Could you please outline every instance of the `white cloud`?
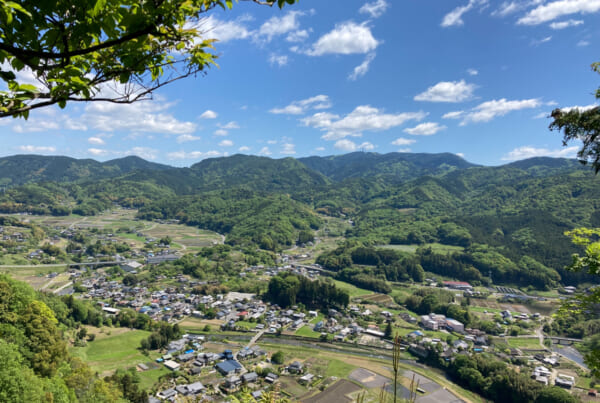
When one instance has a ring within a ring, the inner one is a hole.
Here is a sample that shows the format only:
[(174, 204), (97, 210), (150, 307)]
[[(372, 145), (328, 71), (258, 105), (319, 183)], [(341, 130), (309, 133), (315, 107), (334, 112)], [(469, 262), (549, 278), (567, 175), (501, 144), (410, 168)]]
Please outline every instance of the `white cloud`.
[(171, 152), (167, 154), (167, 158), (171, 160), (187, 160), (185, 159), (199, 160), (216, 157), (223, 155), (223, 153), (216, 151), (207, 151), (209, 152), (195, 151), (188, 152), (182, 151), (177, 151), (175, 152)]
[(464, 159), (465, 155), (464, 153), (456, 153), (454, 154)]
[(288, 64), (288, 56), (286, 55), (280, 55), (272, 54), (269, 58), (269, 63), (272, 65), (276, 65), (280, 67), (282, 67)]
[(589, 45), (590, 43), (591, 42), (584, 40), (582, 40), (577, 43), (578, 48), (579, 47), (585, 47)]
[(445, 82), (440, 82), (429, 88), (424, 92), (415, 96), (414, 101), (440, 102), (449, 102), (453, 103), (467, 101), (473, 97), (473, 92), (476, 87), (474, 84), (469, 84), (462, 80), (461, 81)]
[(98, 137), (90, 137), (86, 140), (91, 144), (98, 145), (104, 145), (105, 143), (105, 142), (102, 138)]
[(537, 39), (533, 39), (530, 44), (532, 45), (530, 46), (537, 46), (544, 43), (549, 42), (552, 38), (552, 36), (548, 36), (538, 40)]
[(277, 140), (267, 140), (267, 144), (272, 145), (277, 144)]
[(217, 129), (214, 133), (215, 136), (226, 136), (228, 135), (228, 131), (223, 129)]
[(442, 116), (443, 119), (459, 119), (464, 116), (465, 112), (463, 111), (453, 111), (447, 113)]
[(234, 145), (233, 141), (229, 140), (222, 140), (219, 144), (219, 146), (224, 147), (230, 147)]
[(475, 76), (479, 74), (478, 70), (472, 68), (468, 68), (470, 69), (467, 69), (467, 73), (472, 76)]
[(250, 151), (250, 147), (246, 146), (243, 146), (239, 148), (238, 151), (241, 152), (245, 152)]
[(552, 29), (558, 30), (580, 25), (584, 24), (584, 20), (574, 20), (570, 19), (570, 20), (559, 22), (554, 22), (549, 25)]
[(334, 147), (343, 151), (349, 152), (359, 150), (363, 150), (367, 151), (375, 149), (374, 145), (369, 142), (365, 142), (359, 145), (351, 141), (346, 139), (336, 141)]
[(417, 141), (413, 139), (402, 138), (398, 138), (391, 143), (393, 145), (400, 146), (404, 146), (413, 144)]
[(537, 25), (554, 20), (561, 17), (574, 14), (588, 14), (600, 11), (600, 0), (560, 0), (542, 4), (527, 13), (526, 15), (519, 19), (517, 23), (523, 25)]
[(386, 0), (376, 0), (370, 3), (366, 3), (360, 8), (359, 12), (362, 14), (369, 14), (373, 18), (377, 18), (384, 14), (389, 6)]
[(289, 42), (295, 43), (304, 42), (309, 36), (309, 31), (305, 30), (299, 30), (291, 32), (287, 35), (286, 40)]
[(283, 147), (279, 154), (289, 155), (293, 155), (296, 154), (295, 148), (295, 144), (290, 143), (287, 143), (283, 144)]
[(441, 23), (442, 27), (460, 26), (464, 25), (464, 21), (462, 20), (462, 16), (476, 6), (481, 5), (487, 4), (487, 0), (469, 0), (469, 3), (467, 5), (458, 7), (453, 10), (445, 15)]
[(501, 4), (500, 7), (491, 13), (492, 16), (504, 17), (515, 13), (523, 10), (530, 7), (541, 4), (546, 0), (521, 0), (517, 1), (506, 1)]
[(12, 126), (12, 130), (17, 133), (25, 133), (42, 132), (50, 130), (55, 130), (60, 128), (59, 121), (50, 118), (46, 119), (37, 117), (29, 120), (25, 123), (17, 123)]
[(292, 11), (282, 17), (272, 17), (261, 26), (258, 31), (258, 39), (269, 43), (275, 36), (283, 35), (292, 31), (297, 31), (300, 25), (297, 17), (301, 16), (305, 13), (298, 11)]
[(537, 108), (542, 105), (541, 101), (538, 99), (514, 100), (509, 101), (503, 98), (503, 99), (484, 102), (465, 114), (464, 118), (460, 125), (465, 125), (471, 122), (487, 122), (497, 117), (506, 115), (510, 112), (525, 109)]
[(93, 155), (96, 156), (100, 156), (107, 155), (109, 152), (107, 150), (95, 148), (89, 148), (87, 151), (88, 153)]
[(434, 122), (427, 122), (417, 125), (416, 127), (410, 128), (405, 129), (404, 132), (413, 135), (421, 135), (426, 136), (433, 135), (441, 131), (446, 129), (447, 127)]
[(327, 54), (365, 54), (374, 51), (380, 43), (374, 37), (369, 27), (365, 24), (357, 24), (353, 22), (347, 22), (338, 25), (331, 31), (318, 39), (306, 53), (311, 56), (321, 56)]
[(315, 150), (316, 152), (320, 152), (325, 151), (325, 147), (321, 147), (323, 146), (319, 147), (316, 147)]
[(231, 40), (246, 39), (252, 35), (252, 31), (246, 27), (245, 23), (249, 19), (246, 17), (242, 17), (232, 21), (222, 21), (211, 15), (207, 18), (202, 20), (193, 27), (204, 33), (202, 36), (206, 38), (212, 38), (217, 39), (221, 42), (227, 42)]
[(319, 129), (327, 133), (321, 137), (326, 140), (338, 140), (349, 136), (360, 137), (363, 131), (385, 131), (401, 125), (410, 120), (421, 120), (428, 115), (424, 112), (409, 112), (393, 114), (387, 114), (376, 108), (366, 105), (356, 107), (350, 114), (343, 117), (325, 112), (317, 113), (301, 120), (305, 125)]
[(579, 148), (578, 146), (569, 147), (565, 148), (552, 150), (544, 148), (536, 148), (532, 146), (524, 146), (515, 149), (509, 152), (509, 153), (502, 157), (502, 160), (508, 161), (512, 161), (525, 159), (534, 157), (547, 156), (545, 157), (568, 158), (574, 158), (576, 155)]
[(194, 136), (189, 134), (185, 134), (177, 137), (177, 143), (182, 143), (187, 142), (200, 140), (201, 138), (202, 137)]
[(87, 104), (82, 119), (88, 125), (96, 129), (113, 132), (121, 130), (136, 133), (187, 134), (193, 133), (196, 129), (196, 124), (192, 122), (188, 122), (180, 121), (172, 115), (164, 112), (173, 105), (157, 98), (154, 102), (138, 102), (131, 104), (93, 103)]
[(218, 126), (222, 129), (229, 130), (235, 129), (239, 129), (241, 127), (235, 121), (231, 121), (223, 125), (219, 124)]
[(23, 152), (32, 153), (44, 153), (42, 154), (51, 153), (55, 153), (56, 151), (56, 147), (52, 146), (39, 146), (27, 145), (23, 145), (18, 147), (19, 150)]
[(370, 66), (370, 63), (374, 60), (376, 55), (375, 52), (371, 52), (373, 53), (368, 54), (363, 62), (359, 65), (355, 67), (353, 71), (349, 76), (348, 78), (353, 81), (360, 77), (364, 76), (368, 71)]
[(306, 113), (310, 109), (316, 110), (327, 109), (331, 107), (332, 105), (327, 95), (318, 95), (313, 97), (298, 101), (293, 102), (287, 106), (282, 108), (273, 108), (268, 112), (275, 114), (287, 114), (298, 115)]
[(218, 117), (218, 114), (215, 112), (211, 110), (207, 110), (201, 114), (200, 117), (202, 119), (214, 119)]
[(264, 147), (260, 150), (259, 155), (261, 155), (268, 156), (272, 154), (269, 148), (268, 147)]
[(158, 150), (146, 147), (134, 147), (130, 150), (125, 152), (125, 155), (135, 155), (147, 160), (153, 160), (157, 158), (157, 156)]
[(592, 104), (591, 105), (581, 106), (576, 106), (578, 105), (567, 107), (560, 108), (562, 112), (568, 112), (576, 110), (581, 113), (598, 107), (600, 105)]

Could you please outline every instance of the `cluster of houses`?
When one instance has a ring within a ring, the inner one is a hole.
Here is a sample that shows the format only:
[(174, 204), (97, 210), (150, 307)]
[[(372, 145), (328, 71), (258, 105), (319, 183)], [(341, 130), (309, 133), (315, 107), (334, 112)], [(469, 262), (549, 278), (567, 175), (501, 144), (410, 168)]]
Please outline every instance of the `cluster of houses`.
[(429, 315), (425, 315), (421, 316), (420, 321), (421, 325), (426, 329), (436, 331), (441, 329), (445, 329), (459, 333), (464, 333), (465, 329), (464, 324), (454, 319), (448, 318), (444, 315), (431, 313)]
[[(254, 390), (253, 394), (257, 399), (263, 392), (263, 387), (278, 381), (279, 375), (272, 373), (265, 374), (261, 377), (256, 372), (247, 370), (241, 362), (253, 358), (266, 360), (267, 352), (256, 346), (247, 347), (235, 352), (227, 349), (220, 353), (204, 352), (202, 344), (204, 337), (195, 335), (184, 335), (181, 339), (170, 342), (167, 348), (167, 353), (156, 361), (175, 373), (184, 371), (191, 376), (198, 376), (204, 374), (219, 373), (222, 377), (208, 386), (199, 381), (193, 383), (181, 384), (162, 390), (148, 401), (154, 402), (161, 401), (176, 401), (179, 395), (210, 402), (211, 396), (205, 394), (223, 393), (227, 394), (237, 392), (244, 384)], [(300, 374), (304, 373), (302, 363), (294, 362), (286, 369), (290, 373)]]

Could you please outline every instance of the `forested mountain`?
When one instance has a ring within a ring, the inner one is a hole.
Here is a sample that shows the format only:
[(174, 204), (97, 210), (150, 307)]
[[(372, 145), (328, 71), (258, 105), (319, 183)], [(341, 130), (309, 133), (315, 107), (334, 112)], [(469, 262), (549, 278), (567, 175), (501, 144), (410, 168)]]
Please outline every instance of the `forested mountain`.
[[(462, 273), (471, 280), (483, 281), (491, 272), (496, 279), (509, 283), (536, 284), (540, 289), (559, 282), (576, 283), (585, 278), (562, 270), (576, 250), (563, 233), (579, 226), (600, 226), (600, 184), (592, 172), (571, 159), (535, 158), (496, 167), (475, 166), (452, 154), (399, 154), (354, 153), (336, 157), (287, 158), (276, 160), (270, 158), (240, 155), (206, 160), (187, 168), (173, 168), (150, 165), (150, 169), (140, 169), (107, 179), (102, 177), (108, 171), (88, 169), (90, 177), (77, 176), (78, 182), (54, 182), (34, 183), (8, 188), (0, 197), (0, 213), (23, 212), (60, 215), (72, 213), (93, 215), (116, 204), (139, 208), (139, 216), (146, 219), (175, 218), (184, 223), (226, 234), (226, 243), (234, 245), (256, 245), (264, 249), (279, 250), (296, 243), (301, 232), (313, 231), (323, 225), (319, 214), (351, 219), (354, 225), (344, 236), (368, 246), (393, 244), (422, 245), (438, 243), (464, 248), (464, 252), (446, 260), (421, 252), (421, 264), (437, 270), (447, 266), (448, 273)], [(111, 161), (101, 166), (118, 166), (123, 170), (144, 165), (135, 159), (128, 164)], [(55, 167), (53, 177), (69, 178), (71, 165), (63, 164), (66, 174)], [(96, 166), (91, 161), (85, 160), (73, 164)], [(352, 253), (344, 248), (340, 254)], [(12, 157), (13, 164), (21, 157)]]
[(168, 166), (149, 162), (134, 156), (130, 156), (101, 163), (91, 159), (77, 159), (61, 156), (16, 155), (8, 157), (0, 158), (0, 185), (18, 185), (28, 183), (52, 181), (57, 182), (67, 182), (90, 178), (95, 179), (114, 177), (136, 170), (143, 170), (154, 171), (168, 169)]
[(402, 182), (425, 175), (440, 175), (451, 171), (464, 169), (477, 166), (466, 161), (457, 155), (449, 153), (434, 154), (414, 153), (391, 153), (385, 154), (358, 152), (348, 154), (324, 157), (310, 157), (297, 159), (311, 169), (319, 172), (335, 181), (339, 181), (349, 178), (383, 177), (394, 182)]

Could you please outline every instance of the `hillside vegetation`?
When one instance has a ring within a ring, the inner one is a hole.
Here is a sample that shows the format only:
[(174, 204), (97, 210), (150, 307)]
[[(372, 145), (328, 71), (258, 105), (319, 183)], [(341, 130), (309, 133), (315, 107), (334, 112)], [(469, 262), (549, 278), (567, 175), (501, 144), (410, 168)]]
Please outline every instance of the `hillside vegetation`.
[[(239, 155), (205, 160), (188, 168), (172, 168), (135, 159), (125, 159), (100, 163), (89, 160), (72, 160), (59, 157), (17, 156), (0, 159), (0, 164), (17, 164), (23, 158), (23, 166), (31, 168), (0, 175), (2, 183), (23, 184), (9, 187), (0, 197), (0, 213), (71, 214), (92, 215), (116, 205), (138, 208), (140, 219), (177, 219), (183, 223), (223, 233), (230, 245), (253, 246), (275, 251), (290, 247), (299, 241), (300, 234), (321, 229), (323, 215), (344, 218), (353, 224), (343, 235), (354, 242), (338, 249), (340, 278), (363, 279), (370, 272), (370, 281), (414, 277), (407, 264), (418, 264), (428, 271), (459, 279), (485, 283), (491, 280), (500, 283), (527, 285), (540, 289), (590, 280), (583, 275), (562, 270), (577, 250), (562, 233), (578, 226), (600, 226), (600, 188), (594, 175), (571, 159), (535, 158), (496, 167), (476, 166), (453, 154), (354, 153), (341, 156), (275, 159)], [(389, 270), (376, 261), (367, 268), (347, 258), (355, 248), (389, 244), (420, 246), (415, 254), (398, 258), (403, 269)], [(438, 254), (423, 247), (433, 243), (462, 247), (452, 254)], [(334, 260), (331, 252), (323, 259)], [(116, 170), (121, 174), (107, 178)], [(63, 172), (56, 166), (61, 160)]]

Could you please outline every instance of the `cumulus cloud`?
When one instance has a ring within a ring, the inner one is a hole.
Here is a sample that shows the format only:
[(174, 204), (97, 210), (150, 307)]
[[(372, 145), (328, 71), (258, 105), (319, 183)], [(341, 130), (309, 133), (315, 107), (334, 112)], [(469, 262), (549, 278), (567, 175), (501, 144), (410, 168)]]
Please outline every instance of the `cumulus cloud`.
[(586, 40), (582, 40), (577, 43), (578, 48), (579, 47), (585, 47), (589, 45), (590, 43), (590, 42)]
[(574, 20), (570, 19), (570, 20), (559, 22), (554, 22), (549, 25), (551, 29), (558, 30), (563, 29), (584, 24), (584, 20)]
[(469, 84), (462, 80), (461, 81), (445, 82), (440, 82), (429, 88), (426, 91), (415, 96), (414, 100), (418, 101), (437, 102), (443, 102), (454, 103), (466, 101), (473, 97), (473, 92), (476, 87), (474, 84)]
[(201, 114), (200, 117), (202, 119), (214, 119), (218, 117), (218, 114), (215, 112), (211, 110), (207, 110)]
[(524, 16), (519, 19), (517, 23), (523, 25), (537, 25), (557, 19), (568, 15), (579, 14), (581, 15), (595, 13), (600, 11), (600, 0), (559, 0), (557, 1), (552, 1), (548, 3), (542, 4), (531, 10)]
[(447, 128), (447, 127), (434, 122), (428, 122), (417, 125), (416, 127), (404, 129), (404, 133), (405, 132), (412, 135), (419, 135), (426, 136), (433, 135)]
[(477, 6), (487, 4), (487, 0), (469, 0), (469, 3), (464, 6), (457, 7), (444, 16), (440, 26), (445, 27), (460, 26), (464, 25), (464, 21), (462, 19), (463, 15)]
[(283, 144), (283, 147), (279, 154), (288, 155), (292, 155), (296, 154), (295, 148), (295, 144), (290, 143), (287, 143)]
[(562, 113), (563, 112), (570, 112), (576, 110), (581, 113), (598, 107), (600, 105), (592, 104), (591, 105), (581, 106), (576, 105), (574, 106), (565, 107), (561, 108)]
[(286, 41), (294, 43), (304, 42), (309, 36), (309, 31), (307, 30), (298, 30), (289, 33), (286, 38)]
[(52, 146), (42, 146), (26, 145), (22, 145), (17, 148), (22, 152), (31, 153), (37, 153), (41, 154), (54, 153), (56, 152), (56, 147)]
[(221, 124), (217, 125), (222, 129), (229, 130), (235, 129), (239, 129), (241, 127), (235, 121), (231, 121), (223, 125)]
[(447, 119), (459, 119), (464, 116), (465, 112), (463, 111), (451, 111), (453, 112), (449, 112), (443, 115), (442, 118)]
[(282, 108), (273, 108), (268, 112), (275, 114), (285, 114), (298, 115), (306, 113), (309, 110), (318, 110), (327, 109), (331, 107), (332, 105), (327, 95), (319, 95), (298, 101), (295, 101), (288, 105)]
[(269, 58), (269, 63), (272, 65), (276, 65), (280, 67), (282, 67), (288, 64), (288, 56), (286, 55), (280, 55), (272, 54)]
[(485, 102), (477, 106), (465, 114), (461, 125), (465, 125), (472, 122), (488, 122), (497, 117), (505, 115), (513, 111), (536, 108), (542, 105), (542, 102), (538, 99), (514, 100), (508, 100), (504, 99), (494, 100)]
[(250, 147), (246, 146), (243, 146), (239, 148), (238, 151), (241, 152), (245, 152), (250, 151)]
[(228, 131), (223, 129), (216, 129), (214, 133), (215, 136), (226, 136), (228, 135)]
[(369, 142), (365, 142), (359, 145), (350, 140), (346, 139), (342, 139), (335, 142), (334, 147), (338, 149), (343, 151), (350, 152), (358, 150), (364, 150), (366, 151), (375, 149), (374, 145)]
[(401, 138), (399, 138), (390, 143), (393, 145), (400, 146), (404, 146), (413, 144), (417, 141), (413, 139)]
[(475, 76), (479, 74), (478, 70), (472, 68), (468, 68), (470, 69), (467, 69), (467, 73), (472, 76)]
[(99, 130), (103, 130), (112, 132), (117, 131), (129, 131), (133, 133), (187, 134), (193, 133), (196, 129), (196, 124), (192, 122), (181, 121), (165, 111), (173, 105), (166, 102), (138, 102), (132, 104), (92, 103), (86, 105), (84, 114), (81, 119), (89, 126)]
[(325, 34), (318, 39), (306, 53), (311, 56), (320, 56), (328, 54), (365, 54), (374, 51), (380, 43), (374, 37), (369, 27), (365, 24), (357, 24), (350, 21), (338, 25), (331, 31)]
[(100, 156), (107, 155), (109, 152), (107, 150), (95, 148), (90, 148), (86, 151), (90, 154), (96, 156)]
[(304, 13), (299, 11), (292, 11), (281, 17), (273, 16), (259, 28), (257, 39), (261, 41), (270, 42), (274, 37), (287, 34), (292, 31), (297, 31), (300, 25), (297, 17), (304, 15)]
[(259, 155), (261, 155), (268, 156), (272, 154), (272, 153), (268, 147), (264, 147), (259, 151)]
[(219, 146), (224, 147), (230, 147), (234, 145), (233, 141), (229, 140), (222, 140), (219, 144)]
[(167, 154), (167, 158), (171, 160), (200, 160), (208, 158), (212, 158), (217, 157), (223, 155), (223, 153), (216, 151), (209, 151), (205, 152), (199, 151), (192, 151), (188, 152), (184, 151), (174, 151), (176, 152), (171, 152)]
[(569, 158), (574, 158), (576, 155), (579, 148), (578, 146), (569, 147), (560, 149), (556, 149), (552, 150), (544, 148), (538, 148), (531, 146), (525, 146), (514, 149), (504, 156), (503, 155), (502, 160), (508, 161), (512, 161), (525, 159), (535, 157), (546, 156), (546, 157)]
[(196, 141), (201, 139), (201, 137), (195, 136), (188, 134), (184, 134), (186, 135), (181, 135), (177, 137), (177, 143), (183, 143), (185, 142)]
[(104, 145), (105, 143), (105, 142), (102, 138), (98, 137), (90, 137), (86, 140), (91, 144), (98, 145)]
[(247, 16), (241, 17), (235, 20), (229, 21), (222, 21), (211, 15), (192, 27), (197, 29), (201, 32), (206, 33), (202, 36), (217, 39), (221, 42), (227, 42), (233, 40), (244, 39), (248, 38), (252, 35), (252, 31), (245, 24), (250, 18)]
[(343, 117), (325, 112), (317, 113), (301, 120), (306, 126), (317, 128), (327, 133), (321, 137), (326, 140), (338, 140), (349, 136), (360, 137), (364, 131), (385, 131), (401, 125), (410, 120), (422, 120), (427, 114), (421, 111), (417, 112), (408, 112), (392, 114), (386, 113), (379, 109), (366, 105), (356, 107), (351, 113)]
[(388, 2), (385, 0), (376, 0), (373, 2), (366, 3), (358, 10), (362, 14), (368, 14), (373, 18), (377, 18), (384, 14), (389, 6)]
[(370, 63), (374, 60), (376, 55), (374, 51), (373, 53), (368, 54), (364, 61), (359, 65), (355, 67), (353, 71), (349, 76), (349, 80), (355, 81), (356, 80), (360, 77), (364, 76), (368, 71), (370, 66)]

